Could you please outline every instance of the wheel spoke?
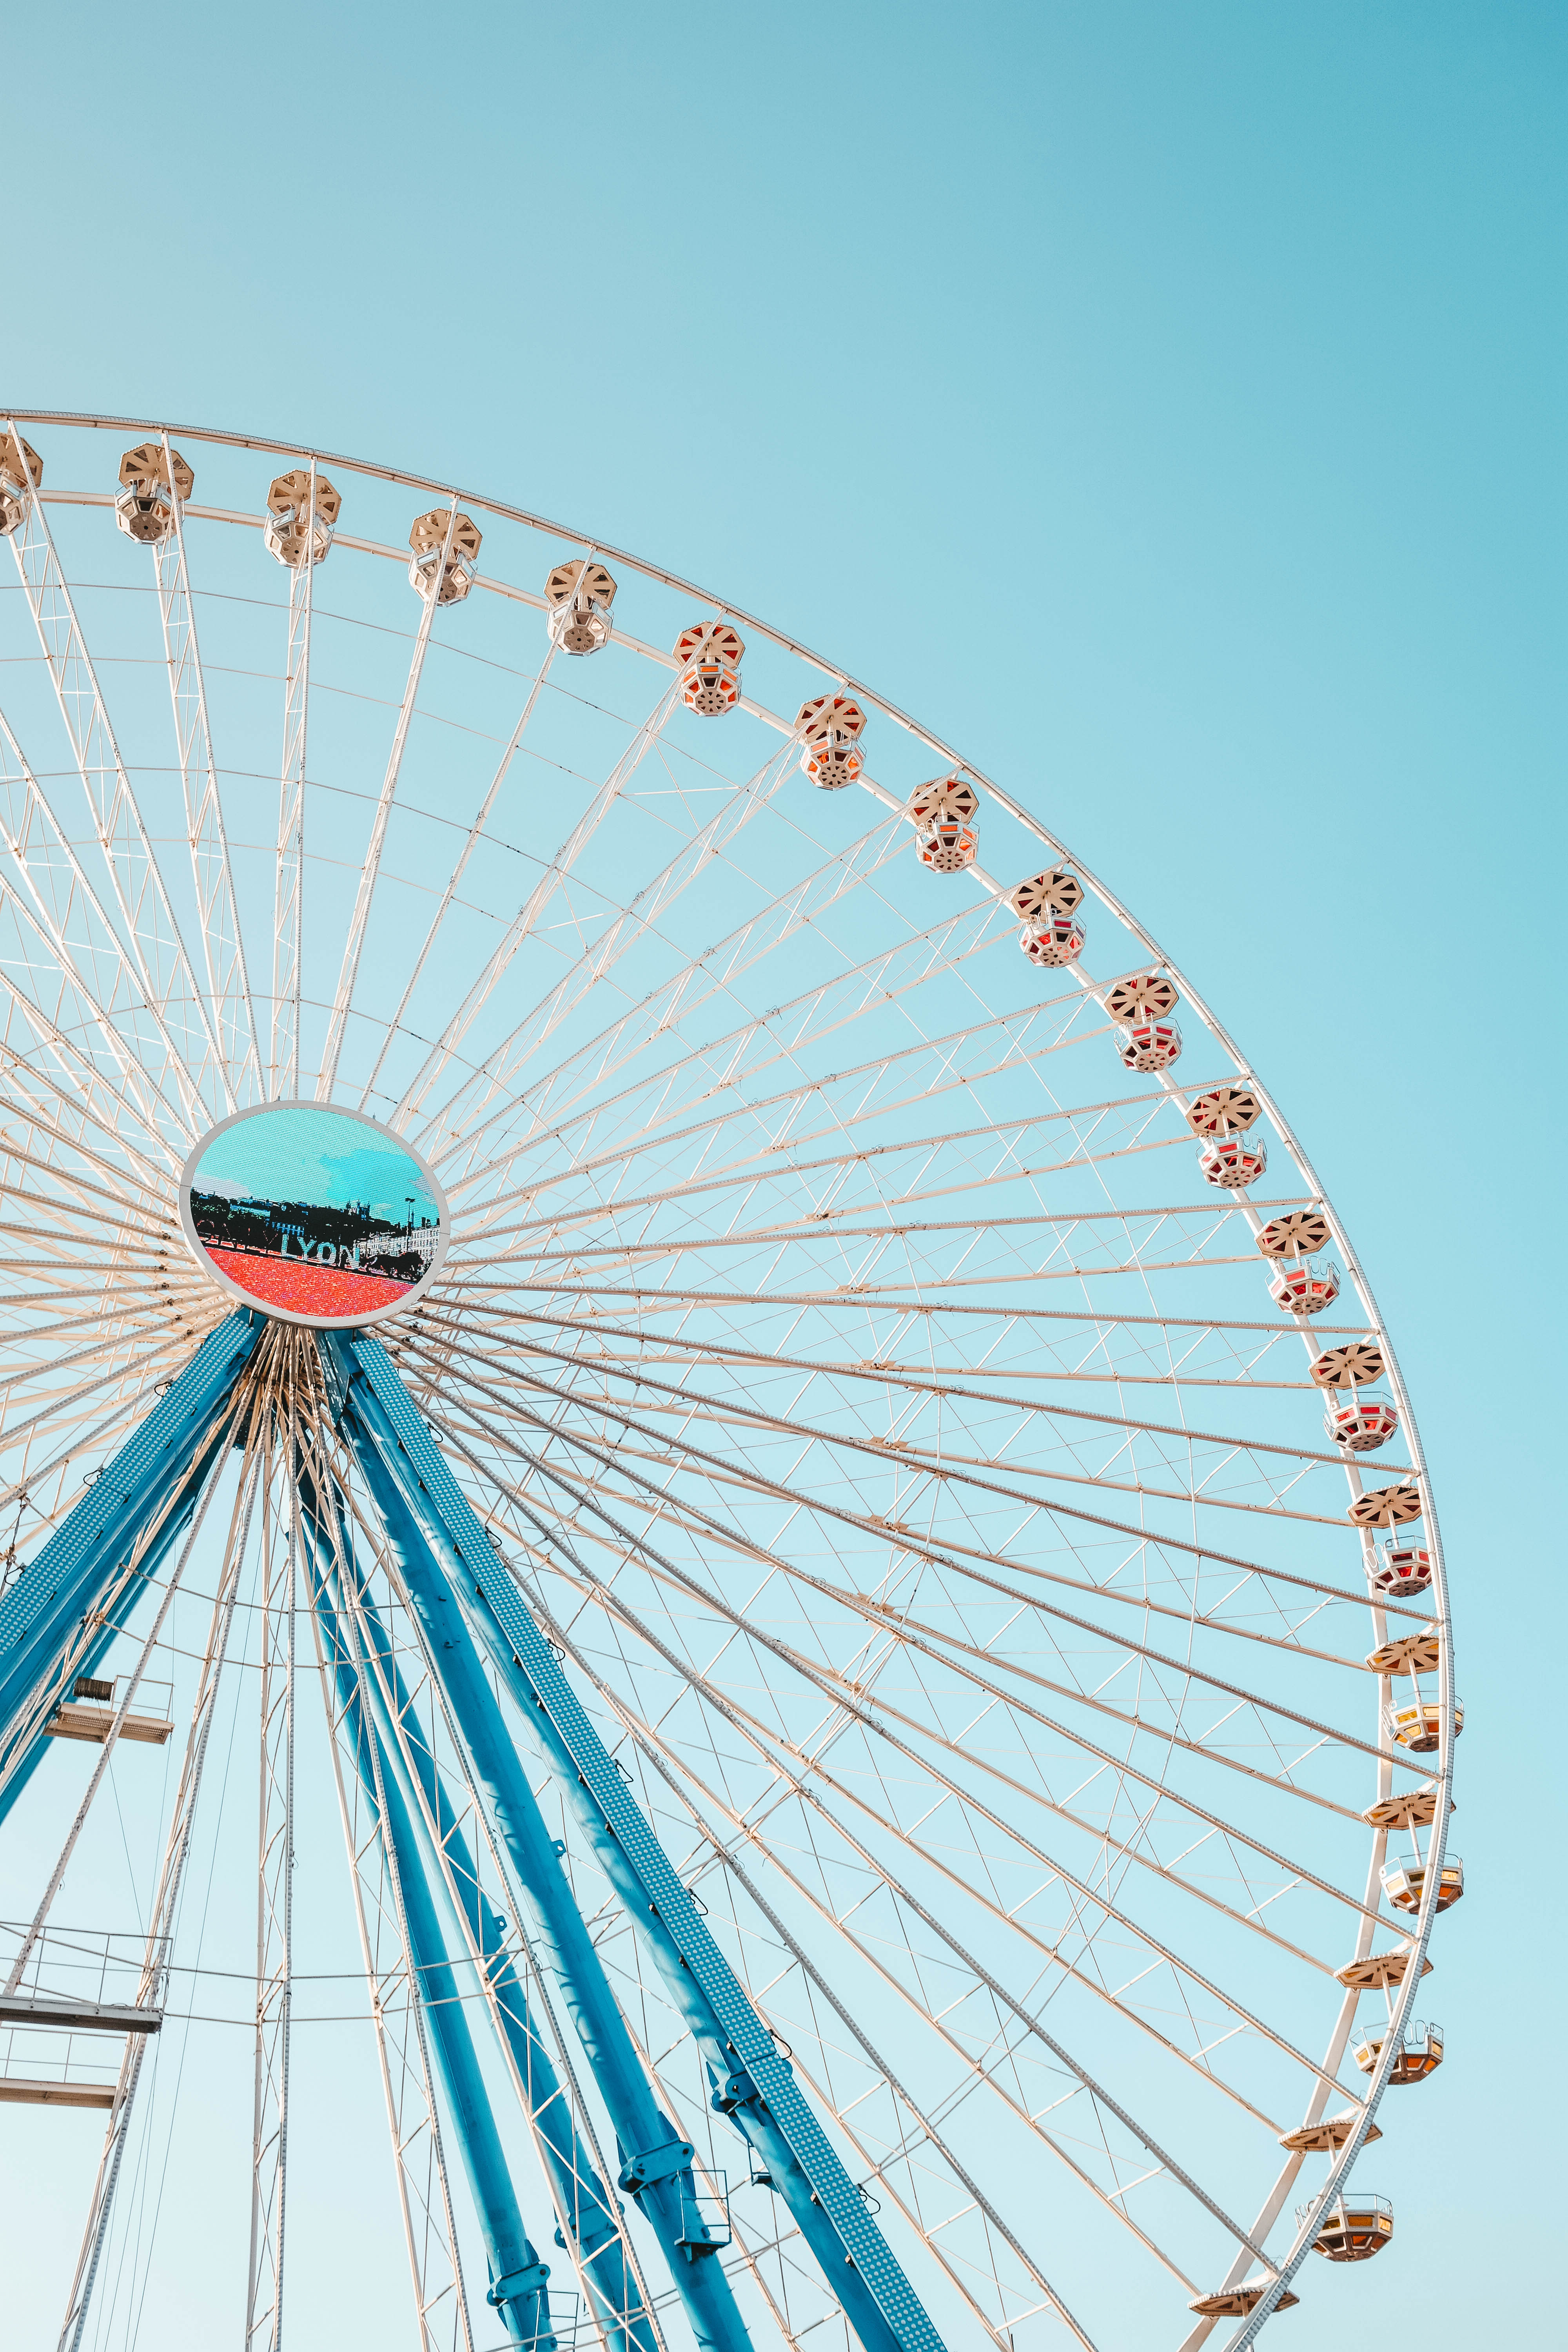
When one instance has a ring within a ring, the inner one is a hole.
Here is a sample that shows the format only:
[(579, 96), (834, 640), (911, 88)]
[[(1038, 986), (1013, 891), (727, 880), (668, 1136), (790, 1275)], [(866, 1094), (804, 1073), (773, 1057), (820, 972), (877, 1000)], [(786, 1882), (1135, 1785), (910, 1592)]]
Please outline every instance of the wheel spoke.
[[(62, 2345), (145, 2302), (154, 2236), (123, 2168), (184, 2167), (158, 2230), (230, 2241), (229, 2180), (251, 2179), (247, 2343), (277, 2352), (326, 2224), (296, 2187), (300, 2095), (338, 2099), (344, 2168), (364, 2169), (352, 2045), (374, 2052), (394, 2164), (363, 2218), (363, 2268), (410, 2280), (418, 2352), (603, 2338), (611, 2352), (922, 2352), (1199, 2349), (1220, 2323), (1188, 2307), (1231, 2294), (1239, 2352), (1314, 2242), (1285, 2215), (1312, 2137), (1338, 2193), (1405, 2043), (1438, 1912), (1463, 1886), (1445, 1851), (1456, 1733), (1447, 1590), (1418, 1430), (1366, 1277), (1269, 1088), (1152, 939), (1035, 817), (898, 709), (690, 583), (455, 485), (230, 435), (154, 427), (105, 492), (100, 421), (20, 418), (4, 427), (0, 522), (18, 564), (0, 748), (0, 1328), (1, 1812), (37, 1832), (49, 1759), (108, 1727), (68, 1844), (26, 1897), (17, 1984), (56, 2000), (58, 1896), (111, 1790), (139, 1919), (130, 1966), (208, 2074), (210, 2151), (135, 2032), (90, 2080), (80, 2028), (15, 2102), (112, 2102)], [(350, 1900), (333, 1909), (310, 1863), (323, 1801), (342, 1829)], [(150, 1758), (188, 1723), (170, 1824)], [(177, 1902), (198, 1814), (212, 1905)], [(177, 499), (178, 441), (199, 448), (212, 505)], [(252, 2067), (243, 2115), (219, 2111), (237, 2030)], [(277, 766), (244, 765), (282, 686)], [(226, 1768), (203, 1773), (223, 1678)]]

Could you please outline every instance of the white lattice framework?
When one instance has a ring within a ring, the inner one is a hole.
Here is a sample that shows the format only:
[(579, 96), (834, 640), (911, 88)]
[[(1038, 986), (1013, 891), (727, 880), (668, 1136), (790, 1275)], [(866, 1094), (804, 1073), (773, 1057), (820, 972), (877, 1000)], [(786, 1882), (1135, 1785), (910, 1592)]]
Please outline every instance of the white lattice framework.
[[(1417, 2001), (1445, 1845), (1454, 1726), (1447, 1583), (1415, 1421), (1367, 1281), (1272, 1091), (1179, 971), (1056, 834), (1072, 789), (993, 783), (902, 713), (776, 632), (650, 565), (472, 492), (331, 455), (183, 427), (17, 415), (47, 469), (0, 562), (0, 1031), (7, 1367), (0, 1381), (0, 1498), (14, 1560), (65, 1515), (227, 1307), (180, 1240), (174, 1185), (195, 1140), (235, 1108), (297, 1095), (366, 1110), (423, 1152), (454, 1203), (453, 1247), (434, 1290), (383, 1336), (455, 1471), (948, 2343), (1031, 2348), (1249, 2343), (1316, 2234), (1290, 2208), (1349, 2177)], [(293, 1463), (341, 1489), (362, 1552), (340, 1568), (345, 1635), (410, 1749), (439, 1757), (490, 1902), (516, 1916), (504, 1858), (460, 1759), (305, 1339), (277, 1338), (257, 1397), (156, 1916), (168, 1933), (244, 1554), (260, 1577), (255, 1727), (259, 1837), (250, 2346), (281, 2340), (298, 1708), (324, 1704), (422, 2352), (472, 2352), (460, 2190), (449, 2178), (393, 1857), (301, 1574)], [(658, 2095), (729, 2200), (729, 2270), (757, 2347), (848, 2340), (784, 2203), (749, 2171), (660, 1982), (560, 1804), (550, 1822)], [(115, 532), (111, 492), (121, 440), (149, 435), (195, 465), (196, 490), (151, 551)], [(1398, 1427), (1376, 1459), (1333, 1444), (1310, 1368), (1331, 1348), (1373, 1348)], [(1315, 1319), (1275, 1306), (1258, 1238), (1270, 1218), (1321, 1211), (1343, 1286)], [(330, 477), (344, 501), (327, 561), (273, 565), (259, 535), (269, 472)], [(1205, 1182), (1186, 1107), (1221, 1087), (1251, 1090), (1269, 1165), (1248, 1191)], [(1437, 1752), (1394, 1745), (1371, 1653), (1410, 1631), (1436, 1634)], [(608, 565), (618, 585), (609, 644), (575, 660), (546, 635), (544, 577), (568, 555)], [(976, 863), (941, 876), (920, 864), (908, 802), (921, 782), (963, 770), (980, 795)], [(1142, 1075), (1122, 1067), (1111, 989), (1157, 969), (1184, 1000), (1181, 1061)], [(484, 532), (473, 593), (440, 607), (408, 584), (407, 522), (430, 504)], [(1018, 953), (1015, 885), (1065, 864), (1084, 884), (1082, 953), (1054, 968)], [(794, 712), (818, 694), (850, 693), (868, 717), (857, 784), (823, 793), (802, 773)], [(745, 698), (721, 719), (685, 708), (674, 645), (693, 620), (729, 622), (745, 640)], [(1380, 1530), (1346, 1516), (1369, 1493), (1414, 1493), (1432, 1586), (1396, 1601), (1369, 1591)], [(1374, 2074), (1350, 2063), (1359, 1995), (1336, 1972), (1402, 1940), (1412, 1948)], [(523, 1940), (518, 1944), (584, 2147), (614, 2149), (614, 2133)], [(64, 2340), (75, 2344), (135, 2105), (131, 2051)], [(684, 2341), (637, 2213), (623, 2250), (673, 2348)], [(1379, 1873), (1410, 1844), (1427, 1870), (1417, 1916), (1387, 1908)], [(401, 1713), (371, 1633), (390, 1628), (413, 1697)], [(1343, 2113), (1328, 2162), (1279, 2140)], [(1251, 2284), (1255, 2310), (1194, 2317), (1192, 2300)], [(475, 2018), (494, 2014), (484, 1952), (468, 1945)], [(1390, 2140), (1443, 2085), (1399, 2091)]]

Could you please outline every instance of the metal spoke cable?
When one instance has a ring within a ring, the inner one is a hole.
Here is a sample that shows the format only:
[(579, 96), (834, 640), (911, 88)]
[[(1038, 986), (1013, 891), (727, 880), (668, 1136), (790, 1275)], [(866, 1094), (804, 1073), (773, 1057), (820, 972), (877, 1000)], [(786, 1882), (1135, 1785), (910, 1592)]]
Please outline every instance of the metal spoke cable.
[[(1092, 1515), (1055, 1500), (1019, 1494), (992, 1479), (978, 1479), (966, 1473), (956, 1473), (948, 1484), (970, 1484), (986, 1494), (995, 1494), (1056, 1517), (1080, 1519), (1092, 1527), (1107, 1527), (1138, 1543), (1152, 1543), (1213, 1561), (1219, 1567), (1240, 1569), (1258, 1576), (1279, 1576), (1288, 1583), (1308, 1583), (1304, 1577), (1286, 1576), (1286, 1571), (1275, 1571), (1256, 1559), (1236, 1559), (1226, 1552), (1216, 1552), (1205, 1545), (1162, 1534), (1155, 1528), (1142, 1528)], [(745, 1474), (752, 1484), (801, 1503), (809, 1503), (809, 1507), (868, 1531), (884, 1531), (863, 1512), (855, 1512), (833, 1506), (824, 1498), (807, 1498), (781, 1479), (773, 1479), (748, 1465)], [(1090, 1625), (1089, 1631), (1129, 1649), (1134, 1649), (1161, 1665), (1169, 1665), (1184, 1675), (1193, 1675), (1201, 1682), (1207, 1682), (1234, 1698), (1244, 1698), (1247, 1696), (1228, 1682), (1223, 1682), (1202, 1670), (1140, 1644), (1134, 1644), (1103, 1625)], [(835, 1442), (879, 1461), (889, 1461), (889, 1454), (868, 1440), (855, 1440), (851, 1437), (834, 1437), (798, 1423), (780, 1423), (787, 1432), (810, 1442)], [(603, 1400), (595, 1400), (595, 1413), (609, 1418), (628, 1430), (636, 1430), (643, 1436), (658, 1443), (658, 1430), (648, 1430), (647, 1425), (628, 1413), (615, 1411)], [(578, 1404), (578, 1400), (544, 1379), (530, 1371), (516, 1371), (515, 1379), (562, 1404)], [(1338, 1740), (1340, 1734), (1311, 1717), (1298, 1715), (1288, 1707), (1276, 1707), (1278, 1711), (1308, 1730)], [(1073, 1625), (1087, 1625), (1083, 1618), (1076, 1618), (1042, 1597), (1039, 1601), (1029, 1595), (1015, 1595), (1049, 1616), (1058, 1616)], [(731, 1470), (733, 1465), (706, 1453), (700, 1447), (682, 1442), (682, 1453), (695, 1463), (707, 1463), (719, 1470)], [(467, 1381), (496, 1404), (509, 1404), (505, 1397), (497, 1397), (493, 1388), (470, 1371)], [(1352, 1595), (1331, 1585), (1306, 1585), (1309, 1589), (1332, 1595), (1337, 1600), (1363, 1600), (1363, 1595)], [(667, 1388), (669, 1384), (657, 1380), (649, 1373), (639, 1373), (638, 1379), (653, 1388)], [(426, 1352), (421, 1341), (411, 1339), (408, 1351), (417, 1359)], [(919, 1538), (921, 1548), (931, 1552), (942, 1549), (937, 1538)], [(477, 1360), (489, 1369), (489, 1360), (476, 1350), (463, 1350), (468, 1360)], [(531, 1419), (526, 1407), (512, 1400), (510, 1408)], [(962, 1567), (962, 1562), (955, 1559), (949, 1564), (962, 1573), (973, 1573)], [(1349, 1745), (1367, 1745), (1362, 1740), (1354, 1740), (1350, 1734), (1343, 1734)], [(1382, 1751), (1373, 1747), (1371, 1755), (1379, 1755)], [(564, 1428), (560, 1428), (560, 1434), (566, 1434)]]
[[(1314, 2074), (1319, 2071), (1313, 2062), (1257, 2018), (1249, 2010), (1186, 1962), (1096, 1890), (1084, 1885), (1056, 1858), (1033, 1850), (1036, 1858), (1045, 1862), (1067, 1882), (1145, 1945), (1180, 1976), (1185, 1976), (1203, 1991), (1217, 2000), (1294, 2061)], [(1008, 1823), (988, 1808), (981, 1805), (973, 1794), (946, 1780), (877, 1718), (858, 1690), (847, 1696), (842, 1687), (835, 1692), (841, 1705), (858, 1715), (865, 1725), (963, 1803), (972, 1807), (993, 1827), (1022, 1845), (1027, 1845), (1016, 1824)], [(699, 1593), (712, 1608), (722, 1608), (722, 1604), (662, 1557), (652, 1553), (647, 1546), (615, 1522), (610, 1522), (626, 1543), (657, 1561), (660, 1570)], [(1026, 1932), (1016, 1918), (985, 1899), (934, 1855), (921, 1849), (922, 1858), (963, 1887), (964, 1892), (995, 1912), (995, 1916), (1020, 1932)], [(570, 1485), (538, 1457), (529, 1457), (542, 1475)], [(752, 1625), (746, 1627), (751, 1638), (769, 1647), (784, 1649)], [(841, 1680), (830, 1668), (818, 1667), (812, 1670), (816, 1676), (831, 1676), (837, 1685)], [(840, 1795), (852, 1795), (848, 1789), (824, 1773)], [(891, 1823), (882, 1820), (881, 1826), (908, 1842), (907, 1833), (898, 1831)], [(1053, 1948), (1040, 1946), (1058, 1965), (1066, 1965)], [(492, 1471), (488, 1474), (492, 1483), (505, 1489), (505, 1483)], [(448, 1430), (447, 1433), (464, 1452), (456, 1432)], [(574, 1562), (580, 1575), (586, 1573), (579, 1560)], [(798, 1656), (784, 1654), (799, 1669)], [(852, 1801), (864, 1806), (864, 1800), (855, 1797)]]

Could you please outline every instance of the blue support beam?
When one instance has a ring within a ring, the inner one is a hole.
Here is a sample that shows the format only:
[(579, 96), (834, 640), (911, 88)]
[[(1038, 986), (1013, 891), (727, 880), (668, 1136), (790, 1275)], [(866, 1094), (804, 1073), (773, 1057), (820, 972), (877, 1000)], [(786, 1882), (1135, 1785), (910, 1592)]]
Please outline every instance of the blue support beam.
[[(16, 1749), (22, 1720), (41, 1680), (54, 1669), (71, 1637), (143, 1542), (131, 1586), (121, 1597), (116, 1614), (122, 1620), (189, 1523), (201, 1490), (228, 1440), (224, 1424), (235, 1386), (266, 1327), (250, 1310), (239, 1310), (211, 1333), (184, 1370), (17, 1578), (0, 1605), (0, 1822), (4, 1822), (47, 1747), (41, 1726)], [(118, 1626), (108, 1626), (81, 1655), (80, 1672), (92, 1673), (118, 1636)]]
[[(426, 1652), (503, 1844), (513, 1864), (616, 2133), (623, 2164), (619, 2185), (637, 2198), (658, 2241), (700, 2352), (751, 2352), (750, 2336), (700, 2211), (690, 2147), (658, 2105), (539, 1808), (445, 1570), (357, 1407), (362, 1392), (367, 1415), (379, 1410), (370, 1393), (360, 1389), (342, 1419), (392, 1549), (405, 1598), (422, 1628)], [(345, 1338), (324, 1334), (322, 1347), (342, 1388), (354, 1379), (355, 1366)]]
[(384, 1351), (372, 1335), (333, 1333), (322, 1338), (366, 1477), (374, 1461), (396, 1486), (446, 1575), (432, 1616), (446, 1607), (452, 1639), (457, 1603), (505, 1683), (708, 2063), (716, 2086), (713, 2104), (740, 2128), (780, 2191), (866, 2352), (943, 2352), (940, 2337), (781, 2055), (629, 1791)]
[[(507, 1922), (496, 1916), (484, 1899), (473, 1858), (434, 1756), (417, 1737), (408, 1739), (407, 1753), (445, 1852), (469, 1935), (481, 1956), (510, 2051), (525, 2092), (562, 2227), (576, 2243), (581, 2275), (610, 2352), (658, 2352), (658, 2341), (625, 2252), (619, 2211), (579, 2138), (567, 2097), (538, 2028), (513, 1959), (503, 1948)], [(399, 1720), (412, 1722), (409, 1694), (395, 1650), (357, 1567), (341, 1498), (333, 1495), (338, 1549), (335, 1555), (326, 1511), (308, 1474), (300, 1479), (302, 1522), (316, 1576), (336, 1591), (340, 1558), (356, 1585), (361, 1619)]]
[(496, 2307), (514, 2344), (533, 2352), (556, 2352), (548, 2298), (549, 2266), (541, 2261), (524, 2226), (465, 2011), (461, 1985), (447, 1948), (433, 1891), (439, 1874), (374, 1674), (361, 1674), (322, 1565), (322, 1528), (312, 1521), (307, 1549), (312, 1597), (352, 1741), (365, 1802), (377, 1820), (401, 1897), (416, 1986), (426, 2026), (426, 2039), (485, 2240), (490, 2279), (488, 2301)]

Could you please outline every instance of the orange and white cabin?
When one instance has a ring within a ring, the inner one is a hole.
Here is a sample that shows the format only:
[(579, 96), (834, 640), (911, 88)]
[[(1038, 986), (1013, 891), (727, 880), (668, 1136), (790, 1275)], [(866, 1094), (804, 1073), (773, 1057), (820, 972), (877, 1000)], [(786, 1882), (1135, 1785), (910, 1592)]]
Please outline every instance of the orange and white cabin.
[[(1392, 1906), (1410, 1916), (1419, 1911), (1429, 1871), (1426, 1862), (1417, 1857), (1387, 1864), (1379, 1872), (1384, 1894)], [(1463, 1860), (1446, 1855), (1438, 1874), (1435, 1908), (1440, 1913), (1451, 1907), (1464, 1894)]]
[(1297, 2209), (1297, 2220), (1303, 2223), (1316, 2216), (1317, 2229), (1313, 2250), (1333, 2262), (1360, 2262), (1379, 2253), (1391, 2240), (1394, 2224), (1390, 2200), (1370, 2193), (1347, 2189), (1324, 2207), (1316, 2199)]
[(800, 768), (823, 790), (838, 790), (857, 782), (863, 772), (864, 761), (857, 744), (866, 724), (865, 714), (852, 698), (840, 694), (813, 697), (804, 703), (797, 716), (795, 732), (803, 743)]
[[(1403, 2086), (1427, 2079), (1444, 2062), (1444, 2036), (1442, 2027), (1417, 2021), (1406, 2028), (1388, 2076), (1389, 2086)], [(1373, 2025), (1352, 2039), (1352, 2053), (1355, 2064), (1363, 2074), (1372, 2074), (1379, 2064), (1388, 2032), (1387, 2025)]]
[(700, 716), (723, 716), (739, 705), (742, 690), (741, 667), (745, 644), (731, 625), (718, 621), (693, 624), (681, 633), (672, 651), (681, 671), (679, 685), (682, 702)]
[[(1440, 1746), (1442, 1710), (1439, 1701), (1421, 1698), (1386, 1706), (1384, 1711), (1384, 1725), (1393, 1742), (1412, 1754), (1434, 1753)], [(1461, 1701), (1454, 1700), (1454, 1735), (1457, 1738), (1463, 1729), (1464, 1709)]]
[(975, 861), (978, 837), (973, 824), (979, 809), (979, 795), (971, 782), (961, 774), (953, 773), (921, 785), (910, 798), (907, 813), (915, 825), (919, 860), (933, 871), (943, 874), (963, 871)]

